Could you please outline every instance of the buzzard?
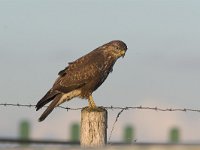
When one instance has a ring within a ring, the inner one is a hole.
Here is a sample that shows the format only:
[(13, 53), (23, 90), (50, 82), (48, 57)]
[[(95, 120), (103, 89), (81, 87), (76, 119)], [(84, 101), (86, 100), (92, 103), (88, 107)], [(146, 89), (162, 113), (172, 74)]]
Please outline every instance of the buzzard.
[(99, 47), (87, 54), (72, 62), (68, 63), (68, 66), (63, 70), (58, 73), (59, 76), (55, 82), (52, 87), (36, 105), (36, 111), (42, 108), (46, 104), (52, 101), (51, 103), (43, 113), (37, 121), (42, 121), (51, 113), (53, 109), (66, 101), (68, 101), (75, 97), (79, 97), (83, 99), (88, 99), (89, 107), (92, 109), (96, 107), (95, 103), (93, 99), (92, 94), (105, 80), (110, 72), (112, 72), (113, 66), (118, 58), (124, 57), (127, 48), (126, 44), (122, 41), (118, 40), (114, 40)]

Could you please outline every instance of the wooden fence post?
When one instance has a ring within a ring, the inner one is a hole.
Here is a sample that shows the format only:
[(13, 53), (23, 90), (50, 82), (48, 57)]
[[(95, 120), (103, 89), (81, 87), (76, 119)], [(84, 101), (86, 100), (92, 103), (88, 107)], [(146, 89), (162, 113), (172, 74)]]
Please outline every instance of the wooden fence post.
[(81, 110), (81, 136), (80, 143), (82, 147), (101, 147), (106, 145), (107, 141), (107, 111), (105, 108), (99, 107), (95, 109), (92, 109), (92, 110), (87, 107), (86, 107)]

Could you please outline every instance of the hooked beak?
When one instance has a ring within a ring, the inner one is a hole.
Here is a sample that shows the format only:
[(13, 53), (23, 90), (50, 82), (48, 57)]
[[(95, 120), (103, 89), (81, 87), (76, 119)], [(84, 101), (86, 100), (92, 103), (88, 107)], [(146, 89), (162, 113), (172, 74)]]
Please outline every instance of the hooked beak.
[(122, 50), (120, 53), (122, 57), (124, 57), (126, 52), (125, 50)]

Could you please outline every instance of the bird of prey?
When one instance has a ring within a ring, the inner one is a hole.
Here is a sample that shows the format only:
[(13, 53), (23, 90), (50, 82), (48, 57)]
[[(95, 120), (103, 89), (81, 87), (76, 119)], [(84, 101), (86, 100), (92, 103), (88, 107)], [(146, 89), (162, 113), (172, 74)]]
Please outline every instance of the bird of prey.
[(63, 70), (58, 73), (59, 77), (56, 80), (52, 87), (36, 105), (36, 110), (40, 109), (46, 104), (52, 101), (50, 104), (37, 121), (42, 121), (51, 113), (53, 109), (66, 101), (68, 101), (75, 97), (79, 97), (83, 99), (88, 99), (89, 108), (93, 109), (97, 107), (96, 106), (92, 96), (92, 93), (104, 82), (108, 75), (113, 70), (113, 66), (118, 58), (124, 57), (127, 50), (126, 44), (122, 41), (118, 40), (114, 40), (99, 47), (85, 55), (74, 61), (69, 63), (67, 67)]

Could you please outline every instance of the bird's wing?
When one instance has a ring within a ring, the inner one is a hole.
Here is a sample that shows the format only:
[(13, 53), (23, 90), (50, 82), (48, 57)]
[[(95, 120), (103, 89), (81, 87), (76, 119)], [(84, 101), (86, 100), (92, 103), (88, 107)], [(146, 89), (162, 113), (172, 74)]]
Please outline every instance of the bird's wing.
[(97, 51), (90, 53), (84, 56), (73, 62), (69, 63), (69, 66), (67, 67), (63, 70), (59, 72), (59, 77), (55, 82), (52, 88), (53, 90), (58, 91), (63, 93), (67, 93), (71, 91), (79, 88), (83, 86), (99, 75), (99, 71), (96, 64), (97, 60), (104, 62), (103, 61), (103, 55)]
[(73, 62), (69, 63), (69, 65), (63, 70), (62, 70), (58, 73), (59, 75), (53, 86), (46, 94), (36, 105), (36, 110), (38, 110), (55, 98), (57, 96), (64, 93), (67, 93), (76, 89), (80, 88), (86, 84), (93, 79), (93, 78), (98, 76), (98, 71), (95, 64), (96, 60), (97, 60), (101, 61), (103, 58), (101, 54), (97, 51), (92, 51), (92, 52), (84, 56)]
[[(81, 81), (74, 81), (73, 79), (73, 75), (74, 75), (77, 73), (73, 71), (67, 71), (68, 67), (65, 68), (65, 69), (59, 72), (60, 75), (55, 82), (52, 88), (40, 99), (36, 105), (36, 110), (38, 110), (44, 106), (44, 105), (48, 103), (52, 100), (59, 95), (64, 94), (62, 93), (67, 93), (71, 91), (79, 88), (85, 84), (87, 82)], [(68, 74), (73, 74), (72, 76)], [(65, 73), (70, 72), (67, 74)]]
[(65, 75), (67, 70), (68, 70), (68, 66), (63, 70), (59, 71), (58, 75), (60, 76), (64, 76)]

